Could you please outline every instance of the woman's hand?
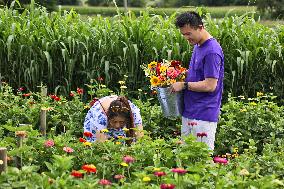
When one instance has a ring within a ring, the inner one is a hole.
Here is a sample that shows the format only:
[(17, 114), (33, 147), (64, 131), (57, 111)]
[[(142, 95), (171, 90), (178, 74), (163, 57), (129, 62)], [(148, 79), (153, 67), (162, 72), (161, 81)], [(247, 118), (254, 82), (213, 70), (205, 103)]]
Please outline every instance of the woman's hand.
[(106, 134), (98, 132), (96, 132), (95, 136), (96, 134), (96, 137), (97, 140), (95, 141), (100, 142), (104, 142), (108, 139)]

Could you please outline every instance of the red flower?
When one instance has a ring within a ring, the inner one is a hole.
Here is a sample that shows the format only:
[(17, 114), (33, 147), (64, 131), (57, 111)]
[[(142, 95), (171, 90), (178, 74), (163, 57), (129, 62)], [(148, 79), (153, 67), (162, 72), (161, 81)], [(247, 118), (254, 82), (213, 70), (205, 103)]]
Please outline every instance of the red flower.
[(83, 143), (83, 142), (87, 142), (86, 141), (85, 139), (80, 137), (79, 140), (79, 141)]
[(56, 101), (60, 101), (61, 99), (61, 98), (57, 96), (53, 99)]
[(173, 168), (171, 171), (175, 173), (182, 174), (184, 174), (188, 171), (182, 168)]
[(161, 171), (159, 172), (155, 172), (154, 175), (158, 177), (160, 177), (166, 175), (166, 173)]
[(204, 137), (207, 137), (207, 133), (203, 132), (199, 133), (197, 133), (197, 137), (202, 137), (200, 138)]
[(118, 180), (125, 178), (125, 176), (123, 175), (115, 175), (114, 178)]
[(157, 63), (156, 72), (157, 76), (160, 76), (160, 71), (161, 63)]
[(213, 159), (214, 163), (224, 164), (224, 165), (228, 163), (228, 160), (225, 158), (218, 157), (214, 157)]
[(132, 157), (127, 155), (128, 156), (124, 156), (123, 159), (124, 162), (129, 164), (134, 162), (136, 160)]
[(77, 88), (77, 92), (79, 95), (83, 94), (83, 89), (81, 88)]
[(54, 95), (50, 95), (51, 100), (52, 99), (54, 99), (58, 96)]
[(174, 67), (179, 67), (181, 64), (181, 62), (176, 60), (172, 60), (174, 61), (171, 61), (171, 66)]
[(105, 179), (101, 179), (99, 182), (100, 185), (111, 185), (112, 184), (109, 180)]
[(72, 97), (76, 96), (75, 95), (74, 93), (70, 92), (69, 96)]
[(90, 132), (84, 132), (84, 136), (88, 137), (92, 137), (94, 135)]
[(173, 184), (161, 184), (160, 187), (162, 189), (174, 189), (175, 187), (175, 185)]
[(82, 173), (79, 171), (73, 170), (71, 173), (72, 176), (78, 178), (82, 178), (83, 177), (83, 173)]
[(99, 100), (99, 99), (95, 97), (94, 99), (93, 97), (93, 99), (89, 104), (91, 108), (95, 103), (95, 102)]
[(25, 97), (28, 97), (32, 94), (29, 93), (27, 93), (22, 95)]
[(88, 165), (84, 165), (82, 166), (82, 170), (84, 170), (88, 173), (96, 173), (97, 170), (96, 167), (92, 164)]

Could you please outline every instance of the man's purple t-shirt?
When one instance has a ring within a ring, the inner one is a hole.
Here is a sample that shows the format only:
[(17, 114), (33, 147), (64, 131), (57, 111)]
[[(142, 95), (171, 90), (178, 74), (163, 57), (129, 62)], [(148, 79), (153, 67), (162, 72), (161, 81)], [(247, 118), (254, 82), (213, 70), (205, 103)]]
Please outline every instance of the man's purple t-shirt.
[(185, 90), (184, 101), (185, 107), (183, 113), (183, 117), (200, 120), (214, 122), (218, 122), (218, 117), (219, 117), (222, 95), (223, 89), (224, 67), (224, 57), (222, 49), (219, 43), (214, 38), (210, 38), (200, 46), (196, 45), (195, 44), (190, 63), (188, 74), (186, 80), (188, 82), (195, 82), (205, 80), (205, 78), (214, 78), (218, 79), (217, 87), (214, 92), (196, 92), (189, 90)]

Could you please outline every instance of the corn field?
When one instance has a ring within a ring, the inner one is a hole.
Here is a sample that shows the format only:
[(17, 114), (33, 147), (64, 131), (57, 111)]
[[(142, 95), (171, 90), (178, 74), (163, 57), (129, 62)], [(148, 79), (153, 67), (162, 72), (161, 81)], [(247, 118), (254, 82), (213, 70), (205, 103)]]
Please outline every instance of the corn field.
[[(140, 65), (154, 60), (169, 59), (183, 60), (183, 66), (187, 66), (191, 55), (192, 48), (174, 26), (175, 14), (169, 16), (153, 15), (146, 11), (141, 12), (140, 17), (130, 13), (126, 16), (119, 14), (113, 17), (94, 16), (84, 20), (74, 11), (61, 11), (49, 13), (44, 9), (32, 6), (28, 9), (19, 14), (16, 10), (6, 8), (0, 9), (0, 72), (3, 80), (15, 87), (25, 86), (30, 90), (38, 90), (37, 86), (42, 83), (48, 86), (49, 90), (64, 94), (68, 94), (70, 90), (74, 90), (77, 86), (81, 87), (98, 77), (103, 77), (106, 84), (112, 88), (117, 88), (117, 81), (122, 79), (124, 75), (128, 75), (127, 85), (129, 89), (134, 90), (148, 86), (146, 79)], [(270, 28), (260, 24), (253, 19), (253, 15), (247, 15), (231, 17), (226, 17), (221, 20), (214, 20), (208, 14), (205, 20), (206, 29), (220, 42), (225, 54), (225, 92), (235, 95), (254, 95), (257, 91), (272, 92), (278, 96), (284, 97), (284, 63), (282, 54), (284, 41), (284, 25)]]

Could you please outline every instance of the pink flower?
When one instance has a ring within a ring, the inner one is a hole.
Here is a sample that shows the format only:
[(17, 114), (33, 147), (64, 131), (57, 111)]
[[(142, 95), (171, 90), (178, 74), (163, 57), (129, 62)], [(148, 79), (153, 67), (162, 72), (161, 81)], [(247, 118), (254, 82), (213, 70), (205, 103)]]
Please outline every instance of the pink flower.
[(136, 160), (132, 157), (127, 155), (128, 156), (124, 156), (123, 159), (124, 162), (129, 164), (134, 162)]
[(167, 71), (167, 76), (171, 78), (171, 79), (175, 79), (179, 76), (181, 72), (179, 70), (173, 69), (171, 69)]
[(19, 89), (18, 87), (18, 91), (24, 91), (24, 87), (20, 87)]
[(28, 97), (32, 95), (29, 93), (27, 93), (22, 95), (25, 97)]
[(213, 159), (214, 163), (224, 164), (224, 165), (228, 163), (228, 160), (225, 158), (218, 157), (214, 157)]
[(154, 175), (158, 177), (160, 177), (166, 175), (166, 173), (161, 171), (159, 172), (155, 172)]
[(99, 182), (100, 185), (111, 185), (112, 184), (109, 180), (105, 179), (101, 179)]
[(202, 137), (200, 138), (204, 137), (207, 137), (207, 133), (203, 132), (199, 133), (197, 133), (197, 137)]
[(175, 187), (175, 185), (173, 184), (161, 184), (160, 187), (162, 189), (174, 189)]
[(64, 147), (63, 150), (68, 153), (71, 153), (75, 151), (71, 148), (69, 147)]
[(125, 178), (125, 176), (123, 175), (115, 175), (114, 178), (118, 180)]
[(50, 140), (45, 141), (44, 144), (45, 147), (50, 147), (54, 146), (55, 142), (54, 144), (54, 141), (50, 139)]
[(72, 97), (76, 96), (75, 95), (74, 93), (70, 92), (69, 96)]
[(188, 171), (182, 168), (173, 168), (171, 171), (175, 173), (182, 174), (184, 174)]

